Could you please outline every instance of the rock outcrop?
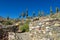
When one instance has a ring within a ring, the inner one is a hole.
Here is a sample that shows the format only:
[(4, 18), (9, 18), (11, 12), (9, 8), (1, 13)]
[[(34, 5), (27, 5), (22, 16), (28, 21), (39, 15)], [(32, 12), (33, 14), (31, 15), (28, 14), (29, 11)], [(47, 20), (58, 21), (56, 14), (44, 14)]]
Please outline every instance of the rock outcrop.
[(37, 21), (30, 22), (29, 26), (30, 30), (29, 28), (30, 32), (30, 35), (32, 39), (33, 40), (60, 40), (60, 30), (59, 32), (60, 28), (60, 19), (54, 18), (43, 18), (41, 19), (40, 17), (40, 20), (35, 20)]

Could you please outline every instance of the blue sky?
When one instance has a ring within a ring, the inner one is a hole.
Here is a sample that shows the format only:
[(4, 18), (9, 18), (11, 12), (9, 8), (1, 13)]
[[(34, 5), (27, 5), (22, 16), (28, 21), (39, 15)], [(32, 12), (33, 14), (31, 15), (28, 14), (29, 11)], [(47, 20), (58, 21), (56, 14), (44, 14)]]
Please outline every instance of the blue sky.
[(0, 16), (5, 17), (10, 16), (10, 18), (17, 18), (19, 15), (20, 14), (27, 9), (25, 8), (29, 8), (28, 9), (29, 16), (32, 16), (32, 12), (35, 11), (36, 15), (38, 12), (38, 10), (43, 11), (44, 11), (45, 14), (49, 14), (50, 10), (50, 7), (51, 5), (54, 13), (56, 9), (55, 10), (56, 7), (60, 8), (60, 0), (0, 0)]

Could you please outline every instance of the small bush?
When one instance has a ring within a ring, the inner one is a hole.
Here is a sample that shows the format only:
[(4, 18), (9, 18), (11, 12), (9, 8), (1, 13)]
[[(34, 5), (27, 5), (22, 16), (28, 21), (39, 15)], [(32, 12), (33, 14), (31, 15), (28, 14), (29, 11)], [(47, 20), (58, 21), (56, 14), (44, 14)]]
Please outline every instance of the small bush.
[(27, 23), (25, 24), (19, 29), (23, 31), (21, 32), (28, 32), (29, 30), (29, 25)]
[(7, 25), (12, 25), (12, 22), (10, 21), (8, 21), (3, 24)]

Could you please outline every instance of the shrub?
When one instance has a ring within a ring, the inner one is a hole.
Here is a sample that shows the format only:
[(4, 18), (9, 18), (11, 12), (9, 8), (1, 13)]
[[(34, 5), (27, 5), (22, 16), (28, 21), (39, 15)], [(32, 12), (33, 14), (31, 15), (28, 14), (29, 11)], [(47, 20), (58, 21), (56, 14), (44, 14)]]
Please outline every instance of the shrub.
[(3, 24), (7, 25), (12, 25), (12, 22), (10, 21), (8, 21)]
[(27, 23), (25, 24), (19, 29), (23, 31), (21, 32), (28, 32), (29, 30), (29, 25)]

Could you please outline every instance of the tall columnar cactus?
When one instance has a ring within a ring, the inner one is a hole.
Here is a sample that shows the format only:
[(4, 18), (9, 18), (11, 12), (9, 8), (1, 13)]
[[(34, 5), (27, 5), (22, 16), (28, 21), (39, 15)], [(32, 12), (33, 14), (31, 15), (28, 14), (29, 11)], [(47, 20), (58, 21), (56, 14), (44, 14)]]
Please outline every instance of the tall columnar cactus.
[(44, 16), (44, 11), (41, 11), (41, 16)]
[(59, 12), (59, 8), (57, 6), (56, 8), (56, 13), (58, 13)]
[(35, 17), (35, 11), (33, 11), (32, 15), (33, 13), (33, 17)]
[(9, 16), (7, 16), (7, 20), (9, 20)]
[(26, 18), (28, 18), (28, 9), (26, 9)]
[(25, 17), (25, 13), (23, 11), (21, 15), (23, 18)]
[(21, 14), (19, 14), (19, 18), (21, 18)]
[(50, 7), (50, 16), (54, 15), (53, 14), (52, 7)]
[(38, 11), (38, 17), (41, 17), (41, 13), (42, 12)]

